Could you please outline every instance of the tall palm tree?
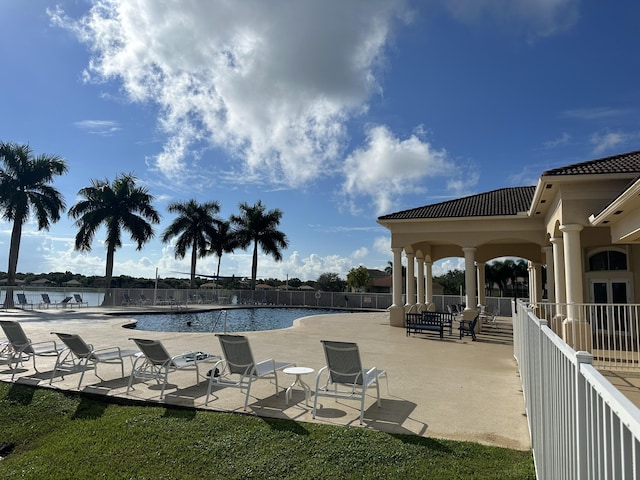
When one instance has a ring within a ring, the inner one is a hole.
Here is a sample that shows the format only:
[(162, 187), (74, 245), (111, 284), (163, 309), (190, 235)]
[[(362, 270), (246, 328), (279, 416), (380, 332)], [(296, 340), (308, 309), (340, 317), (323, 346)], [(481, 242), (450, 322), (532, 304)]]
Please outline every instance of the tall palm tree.
[(279, 209), (275, 209), (265, 212), (265, 207), (260, 200), (252, 206), (243, 201), (239, 206), (240, 214), (231, 216), (231, 221), (235, 226), (240, 248), (247, 248), (253, 244), (252, 276), (251, 281), (251, 289), (254, 290), (257, 276), (258, 250), (259, 245), (265, 254), (270, 255), (277, 261), (282, 260), (281, 249), (285, 249), (289, 246), (285, 234), (277, 229), (281, 219), (282, 213)]
[[(151, 204), (154, 198), (145, 187), (136, 186), (136, 177), (132, 174), (119, 174), (110, 185), (108, 180), (91, 179), (91, 186), (83, 188), (77, 194), (84, 198), (73, 205), (69, 211), (69, 216), (76, 220), (75, 225), (79, 228), (75, 241), (75, 250), (90, 251), (96, 232), (103, 223), (106, 227), (107, 235), (105, 245), (107, 250), (105, 284), (106, 288), (110, 288), (114, 264), (114, 254), (116, 249), (122, 246), (121, 238), (123, 230), (128, 231), (132, 240), (137, 243), (137, 250), (141, 250), (143, 245), (155, 236), (151, 223), (156, 224), (160, 222), (160, 216), (156, 210)], [(105, 304), (108, 298), (105, 294)]]
[(208, 254), (208, 239), (216, 234), (216, 228), (222, 221), (215, 216), (220, 210), (219, 202), (213, 201), (200, 204), (193, 199), (185, 202), (172, 202), (168, 207), (169, 213), (177, 213), (178, 217), (167, 227), (162, 236), (162, 241), (167, 244), (173, 237), (177, 237), (175, 248), (175, 257), (181, 259), (185, 257), (188, 249), (191, 249), (190, 287), (195, 289), (196, 262), (198, 257), (202, 258)]
[(4, 219), (13, 222), (10, 244), (8, 263), (7, 293), (5, 297), (4, 308), (13, 308), (13, 291), (11, 287), (15, 285), (22, 228), (32, 210), (35, 215), (40, 230), (48, 230), (51, 223), (57, 222), (60, 218), (60, 214), (66, 207), (62, 194), (50, 184), (55, 177), (67, 172), (67, 166), (64, 160), (58, 156), (43, 154), (35, 156), (28, 145), (19, 145), (12, 143), (0, 143), (0, 208)]
[(240, 246), (236, 232), (231, 227), (231, 221), (224, 221), (219, 223), (215, 230), (214, 234), (210, 236), (210, 250), (215, 253), (218, 258), (218, 262), (216, 276), (216, 282), (219, 278), (222, 253), (231, 253)]

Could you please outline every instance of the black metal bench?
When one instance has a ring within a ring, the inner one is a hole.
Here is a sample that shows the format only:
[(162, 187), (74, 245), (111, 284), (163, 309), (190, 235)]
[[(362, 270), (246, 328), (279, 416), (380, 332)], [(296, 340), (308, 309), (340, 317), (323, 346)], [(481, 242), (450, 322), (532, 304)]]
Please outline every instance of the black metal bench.
[(421, 333), (434, 332), (438, 333), (441, 339), (444, 337), (444, 331), (447, 327), (451, 336), (452, 332), (453, 315), (445, 312), (429, 312), (413, 313), (406, 313), (406, 335)]

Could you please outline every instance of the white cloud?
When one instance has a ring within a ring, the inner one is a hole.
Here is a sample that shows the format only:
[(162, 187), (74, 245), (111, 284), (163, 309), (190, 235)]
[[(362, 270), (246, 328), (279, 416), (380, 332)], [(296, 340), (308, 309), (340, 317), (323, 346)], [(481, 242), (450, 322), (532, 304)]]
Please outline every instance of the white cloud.
[(567, 145), (571, 141), (572, 137), (569, 133), (563, 132), (559, 137), (553, 140), (544, 143), (544, 147), (549, 149), (553, 149), (558, 147)]
[(352, 252), (350, 256), (354, 259), (359, 259), (364, 258), (369, 254), (369, 250), (365, 247), (362, 247)]
[(640, 137), (640, 133), (636, 132), (620, 132), (605, 131), (601, 132), (598, 132), (592, 135), (590, 139), (591, 144), (594, 145), (593, 152), (596, 155), (600, 155), (608, 151), (614, 150), (625, 144), (632, 142), (636, 142)]
[(386, 255), (391, 256), (391, 240), (390, 236), (383, 236), (379, 237), (375, 237), (373, 245), (376, 252)]
[(432, 272), (433, 276), (438, 276), (443, 275), (450, 271), (458, 270), (465, 271), (465, 262), (464, 258), (452, 257), (447, 258), (443, 259), (434, 262)]
[(365, 148), (355, 150), (345, 161), (344, 172), (346, 179), (342, 186), (343, 192), (347, 197), (352, 198), (360, 195), (371, 196), (378, 214), (389, 213), (395, 202), (395, 198), (403, 194), (421, 192), (425, 188), (420, 184), (426, 177), (449, 176), (455, 174), (453, 164), (444, 150), (434, 150), (430, 144), (422, 141), (416, 134), (404, 140), (399, 139), (385, 126), (373, 126), (368, 131), (367, 144)]
[(338, 169), (346, 140), (345, 121), (366, 111), (369, 98), (382, 89), (378, 81), (379, 66), (396, 22), (411, 19), (404, 0), (316, 1), (278, 1), (246, 0), (241, 2), (129, 0), (97, 0), (89, 12), (79, 19), (69, 19), (61, 9), (49, 12), (53, 23), (73, 31), (91, 50), (91, 59), (84, 76), (91, 81), (118, 81), (130, 102), (155, 102), (160, 108), (159, 128), (168, 136), (162, 150), (155, 159), (155, 166), (173, 180), (184, 180), (194, 151), (204, 145), (225, 148), (238, 163), (231, 169), (242, 174), (227, 178), (247, 179), (259, 172), (275, 183), (297, 186)]
[(583, 120), (594, 120), (609, 119), (625, 115), (629, 113), (627, 110), (608, 107), (599, 107), (597, 108), (583, 108), (567, 110), (562, 114), (568, 118), (573, 118)]
[(506, 28), (524, 30), (530, 39), (538, 37), (547, 37), (570, 29), (578, 21), (580, 0), (472, 0), (445, 0), (446, 6), (456, 19), (467, 24), (474, 24), (490, 22), (498, 24)]
[(73, 123), (75, 126), (92, 134), (96, 134), (102, 136), (109, 136), (121, 130), (117, 122), (108, 120), (84, 120)]

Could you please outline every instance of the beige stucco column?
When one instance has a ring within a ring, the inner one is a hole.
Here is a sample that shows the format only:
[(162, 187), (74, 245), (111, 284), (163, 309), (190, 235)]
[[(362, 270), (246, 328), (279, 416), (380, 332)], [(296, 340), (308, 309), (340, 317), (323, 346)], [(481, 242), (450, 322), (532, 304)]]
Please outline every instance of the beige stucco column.
[(478, 299), (478, 305), (486, 306), (485, 280), (485, 262), (476, 262), (477, 271)]
[(554, 270), (554, 285), (556, 308), (554, 316), (551, 320), (550, 327), (557, 335), (562, 336), (562, 323), (566, 316), (566, 295), (565, 276), (564, 253), (564, 243), (562, 237), (555, 237), (550, 239), (552, 245)]
[(433, 285), (432, 262), (426, 260), (425, 265), (426, 269), (425, 278), (425, 303), (429, 304), (433, 302)]
[(530, 299), (531, 303), (539, 304), (542, 299), (542, 286), (541, 264), (537, 262), (529, 262), (530, 276)]
[(555, 300), (558, 304), (562, 304), (566, 303), (565, 269), (564, 258), (564, 243), (562, 237), (555, 237), (550, 239), (552, 244), (553, 252), (555, 298)]
[(476, 247), (463, 247), (462, 249), (464, 253), (465, 263), (465, 279), (466, 299), (465, 318), (470, 318), (475, 316), (477, 310), (476, 287), (475, 256)]
[(547, 276), (546, 274), (547, 290), (547, 299), (549, 303), (555, 303), (555, 285), (554, 287), (555, 273), (553, 255), (553, 246), (546, 246), (542, 248), (545, 255), (546, 268)]
[(422, 304), (426, 303), (425, 298), (425, 291), (424, 268), (424, 258), (420, 257), (416, 257), (417, 269), (417, 303)]
[(416, 303), (415, 276), (415, 257), (414, 253), (406, 252), (407, 264), (406, 291), (407, 292), (406, 303), (408, 305), (412, 305)]
[(592, 342), (590, 325), (580, 317), (580, 306), (583, 302), (583, 276), (582, 253), (580, 237), (580, 233), (583, 228), (580, 224), (570, 224), (559, 227), (563, 234), (564, 246), (565, 266), (567, 305), (567, 319), (563, 321), (563, 340), (576, 350), (592, 351)]
[(566, 289), (566, 300), (568, 304), (578, 304), (583, 303), (583, 276), (582, 255), (580, 237), (580, 233), (583, 228), (581, 225), (573, 224), (563, 225), (559, 228), (563, 232), (564, 248), (564, 258)]
[(402, 301), (402, 248), (398, 247), (392, 247), (393, 258), (392, 271), (392, 297), (393, 303), (389, 308), (390, 325), (393, 326), (404, 327), (404, 309)]
[(534, 268), (533, 267), (533, 262), (528, 261), (527, 265), (528, 281), (528, 288), (529, 304), (533, 304), (536, 302), (535, 295), (535, 285), (536, 281)]

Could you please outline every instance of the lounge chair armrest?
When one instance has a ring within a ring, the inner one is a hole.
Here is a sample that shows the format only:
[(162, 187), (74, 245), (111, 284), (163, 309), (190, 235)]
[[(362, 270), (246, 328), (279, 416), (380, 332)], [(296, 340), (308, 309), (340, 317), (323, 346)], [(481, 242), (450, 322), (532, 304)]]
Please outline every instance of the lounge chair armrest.
[(118, 346), (102, 347), (104, 348), (96, 349), (94, 351), (92, 343), (87, 346), (91, 349), (91, 350), (93, 354), (100, 353), (104, 353), (113, 351), (117, 351), (120, 355), (120, 353), (122, 349)]
[(377, 373), (377, 369), (378, 370), (376, 367), (372, 367), (364, 372), (365, 373), (365, 377), (366, 379), (369, 375)]
[(316, 377), (315, 391), (317, 392), (319, 388), (320, 382), (321, 377), (324, 372), (328, 370), (328, 366), (325, 366), (320, 369), (319, 369), (317, 374)]

